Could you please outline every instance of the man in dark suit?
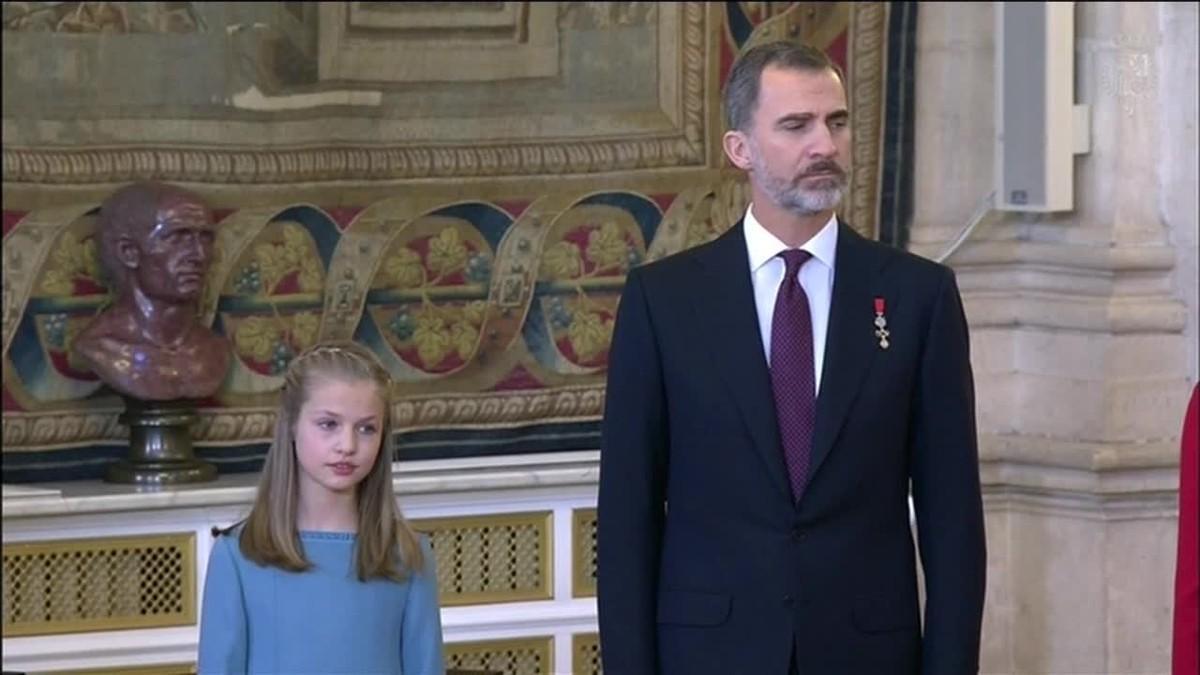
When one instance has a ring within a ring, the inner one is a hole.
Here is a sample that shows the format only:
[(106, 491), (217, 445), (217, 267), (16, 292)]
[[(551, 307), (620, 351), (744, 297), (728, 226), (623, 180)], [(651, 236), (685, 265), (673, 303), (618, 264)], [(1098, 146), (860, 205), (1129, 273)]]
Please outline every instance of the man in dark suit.
[[(847, 183), (850, 137), (843, 77), (820, 50), (775, 42), (749, 50), (735, 65), (726, 89), (724, 150), (733, 164), (748, 172), (753, 200), (743, 220), (712, 242), (630, 271), (617, 319), (610, 359), (599, 494), (598, 595), (603, 668), (607, 674), (960, 674), (977, 672), (986, 560), (967, 327), (954, 275), (945, 267), (861, 237), (835, 217)], [(920, 619), (916, 556), (909, 514), (910, 484), (925, 584), (924, 631)]]

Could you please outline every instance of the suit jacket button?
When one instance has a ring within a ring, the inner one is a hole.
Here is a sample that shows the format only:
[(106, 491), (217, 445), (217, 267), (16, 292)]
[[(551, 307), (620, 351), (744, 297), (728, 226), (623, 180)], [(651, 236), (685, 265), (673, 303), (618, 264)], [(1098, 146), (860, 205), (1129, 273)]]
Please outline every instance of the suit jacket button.
[(794, 604), (794, 599), (792, 595), (785, 595), (783, 599), (783, 603), (785, 607), (792, 607)]
[(791, 532), (792, 538), (796, 541), (800, 541), (804, 539), (805, 535), (804, 530), (799, 527), (794, 527)]

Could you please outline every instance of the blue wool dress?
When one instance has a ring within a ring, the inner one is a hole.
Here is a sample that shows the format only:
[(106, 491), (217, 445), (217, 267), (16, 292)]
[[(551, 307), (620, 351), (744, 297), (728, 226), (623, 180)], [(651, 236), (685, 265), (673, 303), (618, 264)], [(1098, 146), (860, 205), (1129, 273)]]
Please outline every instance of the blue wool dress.
[(420, 540), (425, 559), (424, 568), (401, 583), (379, 579), (358, 581), (354, 567), (355, 534), (303, 531), (300, 535), (305, 554), (314, 567), (299, 573), (259, 565), (243, 557), (238, 542), (239, 528), (217, 539), (209, 560), (203, 600), (198, 663), (198, 673), (275, 673), (291, 675), (334, 673), (409, 675), (440, 675), (445, 672), (434, 556), (425, 536)]

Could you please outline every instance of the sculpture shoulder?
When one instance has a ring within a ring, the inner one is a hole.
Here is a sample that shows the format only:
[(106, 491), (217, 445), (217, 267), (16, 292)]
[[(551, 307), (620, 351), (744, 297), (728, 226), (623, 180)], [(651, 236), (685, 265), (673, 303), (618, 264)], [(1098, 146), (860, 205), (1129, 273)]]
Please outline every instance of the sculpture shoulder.
[(233, 344), (226, 336), (215, 333), (204, 326), (197, 334), (190, 347), (189, 352), (199, 358), (217, 362), (213, 365), (228, 364), (232, 355)]
[(129, 317), (124, 316), (119, 312), (111, 310), (101, 314), (84, 328), (75, 339), (73, 347), (83, 356), (94, 360), (99, 357), (112, 357), (125, 351), (128, 345), (136, 339)]

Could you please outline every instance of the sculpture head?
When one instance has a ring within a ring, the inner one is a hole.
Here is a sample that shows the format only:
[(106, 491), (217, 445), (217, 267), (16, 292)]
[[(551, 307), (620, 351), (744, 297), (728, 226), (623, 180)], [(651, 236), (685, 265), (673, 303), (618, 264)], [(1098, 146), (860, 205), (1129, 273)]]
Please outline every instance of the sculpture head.
[(230, 359), (230, 343), (201, 322), (198, 312), (214, 250), (215, 226), (211, 212), (199, 196), (181, 188), (158, 183), (138, 183), (120, 189), (101, 204), (97, 229), (101, 261), (116, 294), (115, 302), (86, 326), (72, 347), (102, 380), (126, 396), (143, 400), (199, 399), (212, 395), (224, 379)]
[(175, 304), (195, 303), (200, 299), (213, 254), (215, 228), (211, 211), (199, 196), (185, 189), (160, 183), (140, 182), (121, 188), (104, 201), (100, 208), (98, 223), (101, 261), (118, 297), (134, 293), (160, 303)]

